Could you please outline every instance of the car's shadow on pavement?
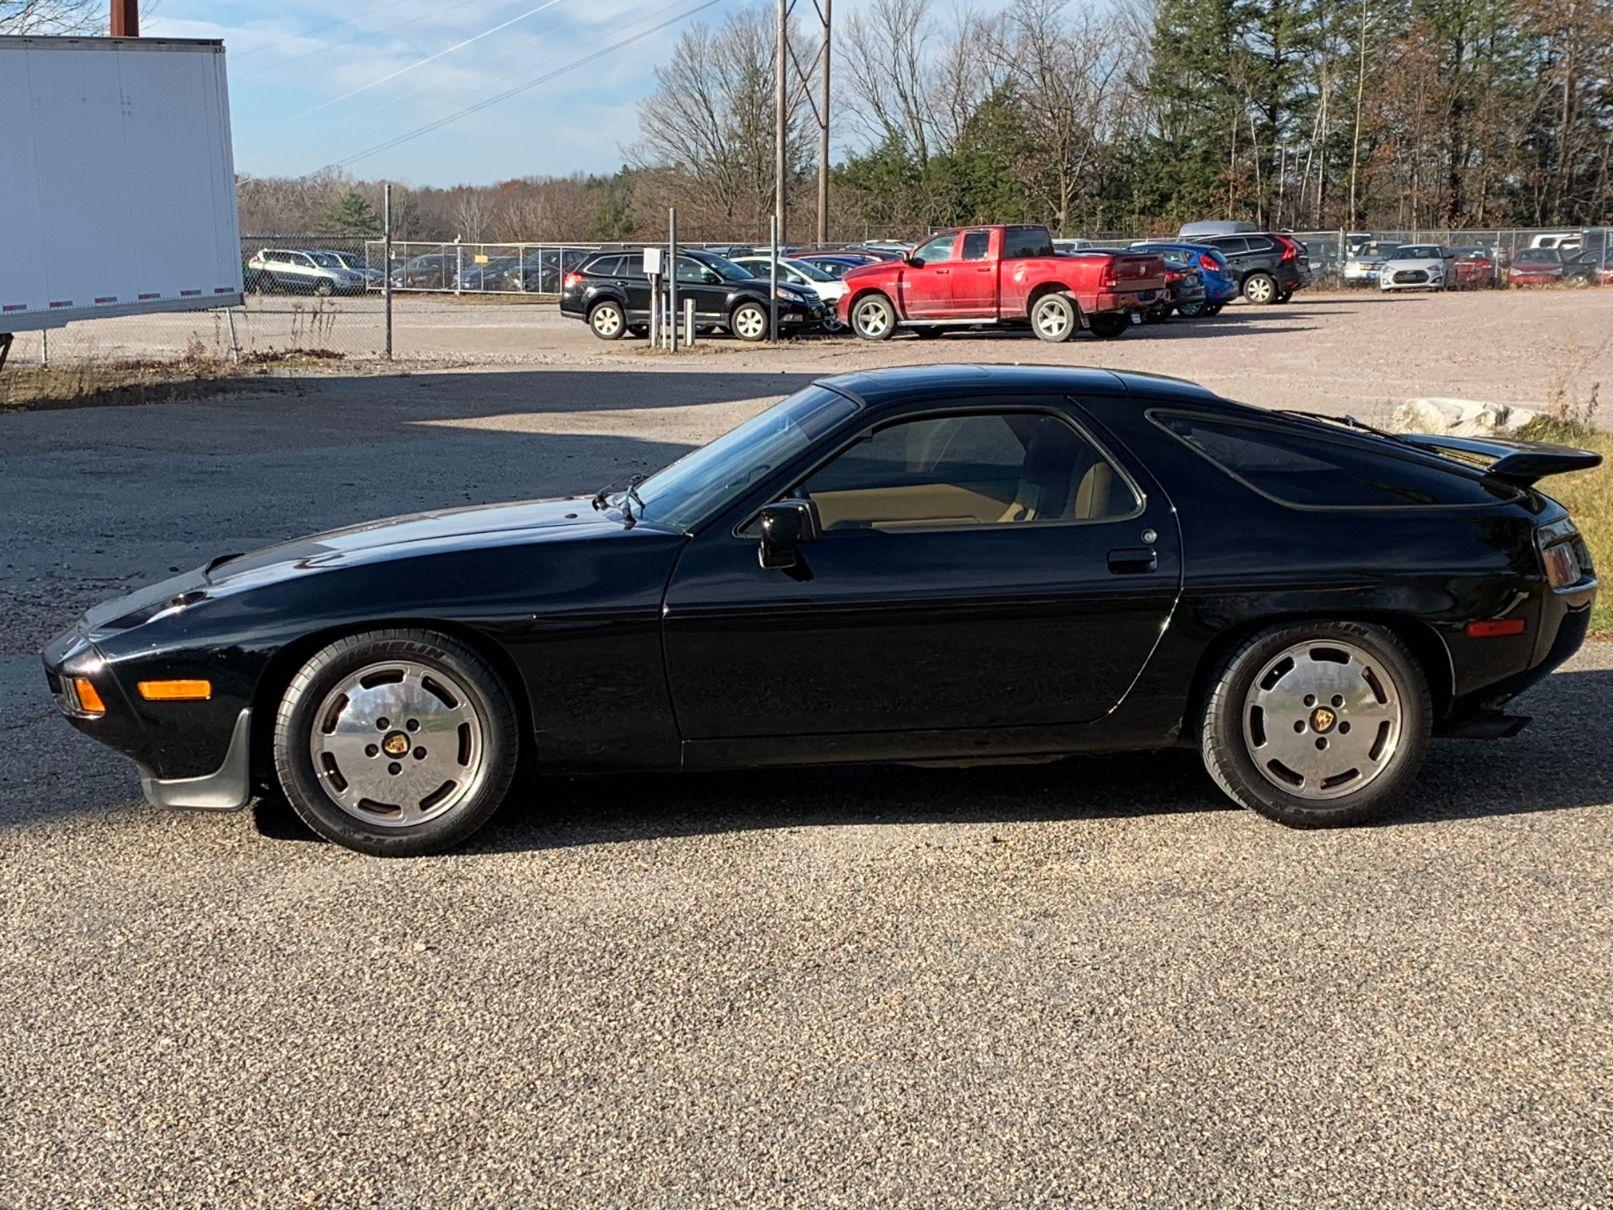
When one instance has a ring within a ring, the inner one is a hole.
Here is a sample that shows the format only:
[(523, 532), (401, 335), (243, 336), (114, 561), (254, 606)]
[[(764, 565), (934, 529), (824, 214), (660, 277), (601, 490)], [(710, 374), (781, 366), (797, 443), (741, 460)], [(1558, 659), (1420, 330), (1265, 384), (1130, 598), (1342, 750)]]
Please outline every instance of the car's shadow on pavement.
[[(459, 853), (511, 852), (758, 830), (872, 824), (1016, 823), (1164, 815), (1238, 809), (1213, 785), (1193, 750), (1083, 757), (1048, 763), (968, 767), (902, 766), (822, 767), (731, 772), (536, 779)], [(1613, 719), (1589, 706), (1613, 693), (1613, 669), (1560, 672), (1534, 692), (1521, 710), (1536, 709), (1542, 720), (1513, 741), (1436, 741), (1408, 797), (1382, 826), (1398, 826), (1527, 814), (1613, 803)], [(253, 807), (258, 831), (278, 839), (314, 839), (284, 802), (268, 800)]]

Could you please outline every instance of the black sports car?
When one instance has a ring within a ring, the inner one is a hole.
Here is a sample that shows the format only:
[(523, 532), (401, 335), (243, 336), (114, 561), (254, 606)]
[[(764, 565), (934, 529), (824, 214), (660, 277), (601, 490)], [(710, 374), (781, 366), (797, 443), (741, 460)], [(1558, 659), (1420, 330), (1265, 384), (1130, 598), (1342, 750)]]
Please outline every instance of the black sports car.
[(1532, 486), (1543, 475), (1597, 465), (1597, 455), (1547, 445), (1385, 435), (1350, 422), (1242, 407), (1186, 382), (1093, 369), (939, 366), (847, 375), (814, 384), (662, 471), (597, 496), (485, 506), (390, 519), (233, 556), (93, 609), (43, 654), (58, 704), (80, 729), (135, 759), (152, 802), (192, 808), (238, 809), (258, 790), (278, 788), (320, 834), (372, 854), (424, 854), (465, 838), (506, 799), (523, 756), (538, 773), (863, 762), (1051, 758), (1088, 751), (1198, 746), (1214, 779), (1237, 801), (1286, 824), (1313, 826), (1377, 818), (1408, 787), (1431, 735), (1505, 737), (1528, 721), (1502, 713), (1507, 702), (1581, 645), (1597, 586), (1589, 552), (1563, 508)]

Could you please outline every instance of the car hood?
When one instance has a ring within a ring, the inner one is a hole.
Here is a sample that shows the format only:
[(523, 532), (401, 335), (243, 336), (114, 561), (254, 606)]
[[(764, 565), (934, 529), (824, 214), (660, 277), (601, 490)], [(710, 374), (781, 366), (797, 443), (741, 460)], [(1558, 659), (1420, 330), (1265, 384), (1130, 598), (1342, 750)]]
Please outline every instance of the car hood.
[(1383, 262), (1382, 267), (1398, 269), (1441, 267), (1444, 263), (1441, 258), (1428, 258), (1406, 258), (1394, 259)]
[(287, 574), (376, 559), (467, 549), (515, 541), (553, 540), (622, 532), (620, 513), (594, 510), (586, 497), (570, 497), (429, 511), (387, 518), (284, 542), (249, 553), (219, 558), (205, 568), (202, 576), (213, 589), (226, 589)]

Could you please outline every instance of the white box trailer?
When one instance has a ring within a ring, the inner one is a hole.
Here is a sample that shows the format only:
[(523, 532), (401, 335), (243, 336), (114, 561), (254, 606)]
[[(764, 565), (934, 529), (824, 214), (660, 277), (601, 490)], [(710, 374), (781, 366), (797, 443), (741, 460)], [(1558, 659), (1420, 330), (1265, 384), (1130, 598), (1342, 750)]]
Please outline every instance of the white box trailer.
[(0, 147), (0, 333), (36, 330), (92, 318), (237, 305), (241, 301), (242, 269), (224, 51), (219, 41), (50, 37), (0, 37), (0, 117), (7, 131)]

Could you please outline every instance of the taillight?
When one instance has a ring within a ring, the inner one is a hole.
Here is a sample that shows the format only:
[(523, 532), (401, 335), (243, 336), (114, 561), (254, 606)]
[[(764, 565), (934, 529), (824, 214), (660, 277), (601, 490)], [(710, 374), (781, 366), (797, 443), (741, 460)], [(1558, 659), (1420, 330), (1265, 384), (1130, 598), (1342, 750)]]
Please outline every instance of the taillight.
[(1572, 586), (1581, 579), (1581, 565), (1576, 547), (1577, 531), (1571, 521), (1563, 520), (1538, 528), (1534, 534), (1548, 582), (1554, 589)]
[(1106, 265), (1100, 277), (1099, 283), (1100, 287), (1116, 287), (1118, 279), (1115, 262), (1112, 258)]
[(1215, 272), (1219, 270), (1220, 266), (1210, 254), (1206, 253), (1201, 253), (1198, 258), (1198, 262), (1201, 268), (1210, 272)]
[(1172, 269), (1167, 269), (1165, 273), (1165, 279), (1167, 283), (1177, 283), (1182, 281), (1186, 275), (1182, 272)]
[(1280, 259), (1285, 262), (1297, 259), (1299, 252), (1298, 244), (1282, 234), (1275, 237), (1284, 248)]
[(573, 272), (565, 274), (563, 281), (563, 288), (568, 289), (572, 289), (581, 285), (583, 279), (580, 273)]

